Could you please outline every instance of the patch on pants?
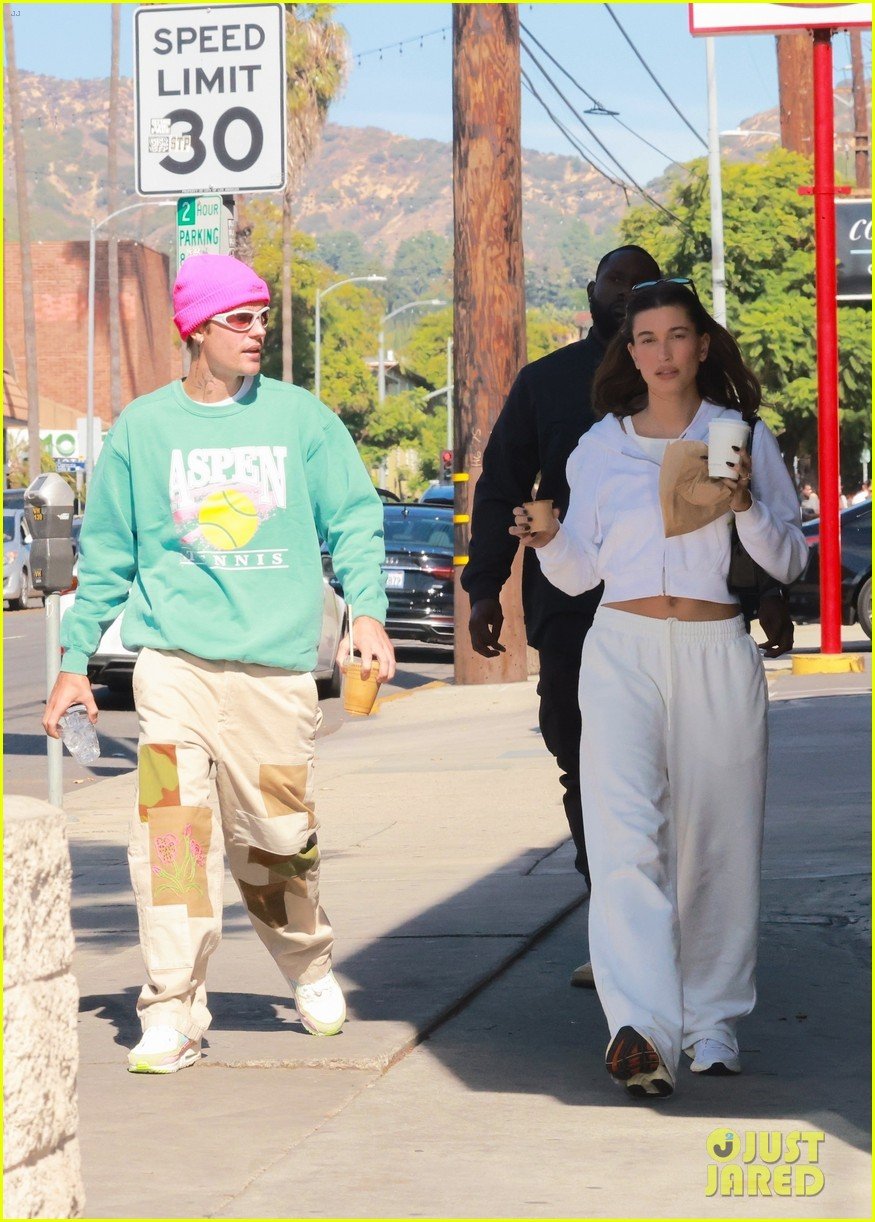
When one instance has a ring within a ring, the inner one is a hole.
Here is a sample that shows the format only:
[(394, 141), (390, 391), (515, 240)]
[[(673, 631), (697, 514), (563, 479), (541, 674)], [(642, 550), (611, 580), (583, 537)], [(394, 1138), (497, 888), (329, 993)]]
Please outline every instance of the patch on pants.
[(148, 823), (148, 809), (160, 807), (179, 807), (181, 802), (176, 746), (171, 744), (145, 743), (140, 746), (138, 767), (139, 815), (141, 822)]
[(297, 813), (306, 813), (308, 828), (313, 829), (316, 825), (313, 804), (306, 801), (309, 778), (309, 769), (307, 764), (295, 765), (274, 765), (262, 764), (259, 769), (258, 786), (263, 799), (267, 816), (271, 818)]
[(209, 917), (214, 915), (208, 892), (206, 866), (212, 827), (212, 813), (209, 807), (187, 807), (178, 805), (149, 808), (148, 814), (152, 901), (155, 906), (185, 904), (189, 917)]
[(274, 854), (254, 846), (248, 848), (247, 864), (267, 868), (267, 881), (257, 883), (237, 878), (247, 908), (251, 915), (272, 928), (283, 928), (289, 923), (285, 899), (286, 895), (307, 899), (309, 894), (307, 875), (319, 862), (317, 838), (314, 832), (303, 849), (296, 853), (287, 855)]
[(319, 852), (316, 833), (313, 833), (302, 850), (292, 855), (278, 855), (256, 847), (249, 846), (247, 862), (267, 866), (270, 872), (271, 881), (277, 881), (274, 876), (289, 879), (303, 876), (319, 862)]

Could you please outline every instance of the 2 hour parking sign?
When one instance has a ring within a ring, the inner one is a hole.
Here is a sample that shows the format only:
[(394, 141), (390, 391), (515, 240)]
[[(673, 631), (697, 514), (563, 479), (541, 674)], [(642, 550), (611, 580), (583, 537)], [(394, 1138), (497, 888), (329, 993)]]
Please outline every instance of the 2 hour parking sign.
[(286, 175), (286, 85), (284, 39), (284, 12), (282, 4), (261, 3), (173, 6), (158, 5), (138, 9), (135, 15), (135, 108), (136, 190), (142, 195), (237, 193), (283, 189)]

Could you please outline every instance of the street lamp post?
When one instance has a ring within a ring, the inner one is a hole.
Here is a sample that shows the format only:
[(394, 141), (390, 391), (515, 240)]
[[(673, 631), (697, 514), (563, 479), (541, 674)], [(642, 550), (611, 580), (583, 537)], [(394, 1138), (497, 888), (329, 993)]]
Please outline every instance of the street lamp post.
[(85, 470), (86, 485), (90, 481), (94, 464), (94, 443), (93, 439), (94, 409), (95, 321), (95, 280), (96, 234), (97, 230), (122, 213), (143, 207), (158, 206), (176, 206), (176, 200), (153, 201), (149, 200), (128, 205), (110, 214), (98, 223), (92, 216), (90, 226), (88, 288), (88, 327), (87, 372), (86, 439)]
[(386, 322), (403, 312), (413, 308), (429, 306), (434, 307), (439, 307), (447, 305), (446, 301), (439, 299), (430, 299), (411, 302), (399, 307), (383, 316), (380, 326), (378, 354), (378, 403), (382, 404), (385, 398), (386, 385), (385, 370), (385, 339), (384, 330)]
[(373, 283), (386, 281), (387, 277), (373, 274), (366, 276), (361, 276), (348, 278), (330, 285), (323, 290), (317, 290), (315, 298), (315, 335), (314, 392), (317, 399), (321, 399), (321, 300), (335, 289), (347, 284), (359, 282)]

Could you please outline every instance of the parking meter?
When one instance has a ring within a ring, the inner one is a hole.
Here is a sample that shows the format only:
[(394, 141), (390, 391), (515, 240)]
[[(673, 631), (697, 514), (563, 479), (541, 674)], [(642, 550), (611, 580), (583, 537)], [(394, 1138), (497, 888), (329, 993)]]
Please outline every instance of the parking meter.
[(31, 575), (34, 588), (48, 594), (57, 593), (72, 586), (74, 555), (71, 531), (73, 518), (74, 492), (58, 473), (47, 473), (39, 476), (28, 486), (24, 495), (26, 523), (32, 537), (30, 552)]

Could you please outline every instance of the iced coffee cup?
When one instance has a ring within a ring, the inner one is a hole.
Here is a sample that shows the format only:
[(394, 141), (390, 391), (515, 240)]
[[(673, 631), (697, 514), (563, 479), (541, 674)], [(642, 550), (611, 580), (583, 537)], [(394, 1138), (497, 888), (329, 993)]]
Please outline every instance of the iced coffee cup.
[(533, 533), (551, 530), (554, 519), (553, 510), (553, 499), (540, 499), (524, 503), (523, 507), (531, 518), (530, 528)]
[[(737, 464), (739, 455), (737, 449), (747, 449), (749, 441), (750, 427), (745, 421), (718, 419), (709, 423), (708, 444), (708, 473), (710, 478), (719, 478), (738, 479), (739, 475)], [(733, 468), (726, 465), (732, 462)]]
[(347, 658), (343, 664), (344, 681), (343, 686), (343, 707), (348, 712), (365, 716), (371, 713), (377, 697), (380, 684), (378, 678), (379, 664), (376, 658), (372, 660), (369, 678), (362, 678), (362, 667), (361, 660), (357, 658)]

